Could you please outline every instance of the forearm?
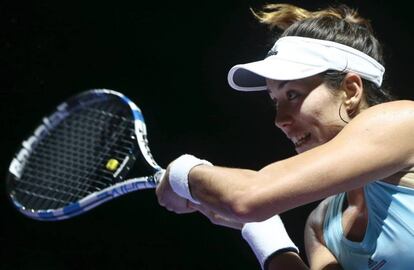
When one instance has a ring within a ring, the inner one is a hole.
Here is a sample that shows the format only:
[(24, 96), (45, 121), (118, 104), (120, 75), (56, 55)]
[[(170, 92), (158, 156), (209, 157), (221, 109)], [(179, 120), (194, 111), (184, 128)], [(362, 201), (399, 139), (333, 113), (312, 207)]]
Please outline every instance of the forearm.
[(198, 166), (193, 168), (190, 172), (188, 179), (191, 193), (196, 199), (216, 212), (227, 217), (237, 220), (244, 223), (249, 222), (263, 221), (276, 214), (281, 213), (308, 202), (303, 196), (291, 196), (293, 173), (285, 167), (283, 162), (275, 162), (272, 167), (278, 167), (270, 172), (265, 168), (259, 171), (211, 166)]
[(230, 218), (245, 222), (258, 220), (258, 216), (252, 215), (251, 206), (248, 199), (258, 191), (258, 174), (256, 171), (241, 169), (226, 168), (215, 166), (197, 166), (191, 170), (188, 178), (189, 182), (189, 186), (192, 196), (201, 203), (207, 206), (214, 211)]
[(307, 179), (303, 174), (304, 170), (292, 169), (289, 162), (283, 161), (272, 163), (271, 168), (268, 166), (259, 171), (229, 168), (207, 165), (195, 157), (188, 157), (188, 155), (184, 155), (173, 162), (170, 171), (171, 175), (170, 180), (172, 186), (175, 192), (184, 198), (200, 203), (208, 207), (213, 211), (223, 216), (243, 223), (261, 221), (265, 220), (276, 214), (280, 213), (312, 201), (325, 194), (314, 194), (311, 196), (307, 193), (310, 191), (309, 186), (314, 188), (316, 187), (305, 184)]

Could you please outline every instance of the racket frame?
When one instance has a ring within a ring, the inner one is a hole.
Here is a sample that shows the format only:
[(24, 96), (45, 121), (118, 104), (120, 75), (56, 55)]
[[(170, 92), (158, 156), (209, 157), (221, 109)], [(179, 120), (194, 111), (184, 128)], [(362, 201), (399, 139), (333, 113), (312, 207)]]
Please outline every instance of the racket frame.
[[(22, 205), (9, 190), (9, 196), (13, 204), (22, 214), (33, 219), (47, 221), (54, 221), (67, 219), (81, 214), (101, 204), (124, 194), (144, 189), (154, 189), (162, 178), (165, 171), (157, 164), (152, 155), (148, 145), (146, 125), (141, 111), (136, 104), (123, 94), (114, 90), (104, 89), (94, 89), (86, 91), (75, 96), (57, 106), (57, 110), (49, 116), (44, 118), (41, 124), (35, 130), (33, 134), (27, 140), (23, 141), (22, 146), (13, 159), (9, 167), (9, 177), (20, 178), (24, 169), (26, 161), (29, 157), (32, 150), (36, 145), (48, 132), (52, 128), (57, 125), (70, 114), (67, 110), (69, 106), (68, 102), (76, 102), (81, 98), (87, 101), (86, 97), (90, 96), (92, 101), (94, 97), (101, 95), (111, 95), (115, 96), (124, 103), (128, 105), (134, 118), (135, 137), (141, 153), (148, 165), (154, 169), (155, 173), (151, 175), (124, 180), (101, 190), (90, 194), (76, 202), (71, 203), (63, 207), (55, 209), (39, 210), (30, 209)], [(124, 167), (127, 162), (123, 162), (114, 173), (114, 177), (121, 173)]]

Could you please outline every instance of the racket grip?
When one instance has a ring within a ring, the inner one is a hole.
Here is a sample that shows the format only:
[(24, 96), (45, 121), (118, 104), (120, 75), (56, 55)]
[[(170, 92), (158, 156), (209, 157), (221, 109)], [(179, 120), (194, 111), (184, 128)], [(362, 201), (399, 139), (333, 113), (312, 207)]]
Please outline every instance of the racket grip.
[(160, 183), (163, 178), (165, 174), (166, 170), (162, 169), (161, 169), (155, 173), (153, 178), (154, 180), (155, 186), (156, 186)]

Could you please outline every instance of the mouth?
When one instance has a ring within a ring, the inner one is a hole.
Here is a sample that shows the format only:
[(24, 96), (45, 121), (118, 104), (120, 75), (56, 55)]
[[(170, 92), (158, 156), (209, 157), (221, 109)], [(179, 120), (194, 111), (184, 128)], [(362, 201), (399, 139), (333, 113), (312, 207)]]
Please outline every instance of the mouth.
[(295, 146), (297, 148), (303, 145), (307, 142), (308, 142), (311, 137), (311, 133), (308, 133), (304, 134), (300, 136), (291, 138), (291, 139)]

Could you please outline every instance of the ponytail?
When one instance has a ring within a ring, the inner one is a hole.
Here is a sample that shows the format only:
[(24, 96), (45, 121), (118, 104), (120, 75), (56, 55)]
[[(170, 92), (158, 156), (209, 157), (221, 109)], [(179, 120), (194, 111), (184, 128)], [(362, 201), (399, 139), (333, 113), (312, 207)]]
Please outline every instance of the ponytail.
[(271, 29), (278, 28), (282, 30), (285, 30), (294, 23), (308, 19), (312, 19), (324, 17), (329, 17), (338, 19), (350, 23), (359, 25), (368, 29), (372, 32), (372, 26), (368, 20), (360, 16), (356, 10), (350, 8), (345, 5), (341, 5), (337, 7), (330, 7), (326, 9), (314, 11), (310, 11), (290, 4), (268, 4), (264, 6), (262, 11), (257, 12), (252, 9), (251, 10), (254, 16), (262, 23), (266, 25)]

